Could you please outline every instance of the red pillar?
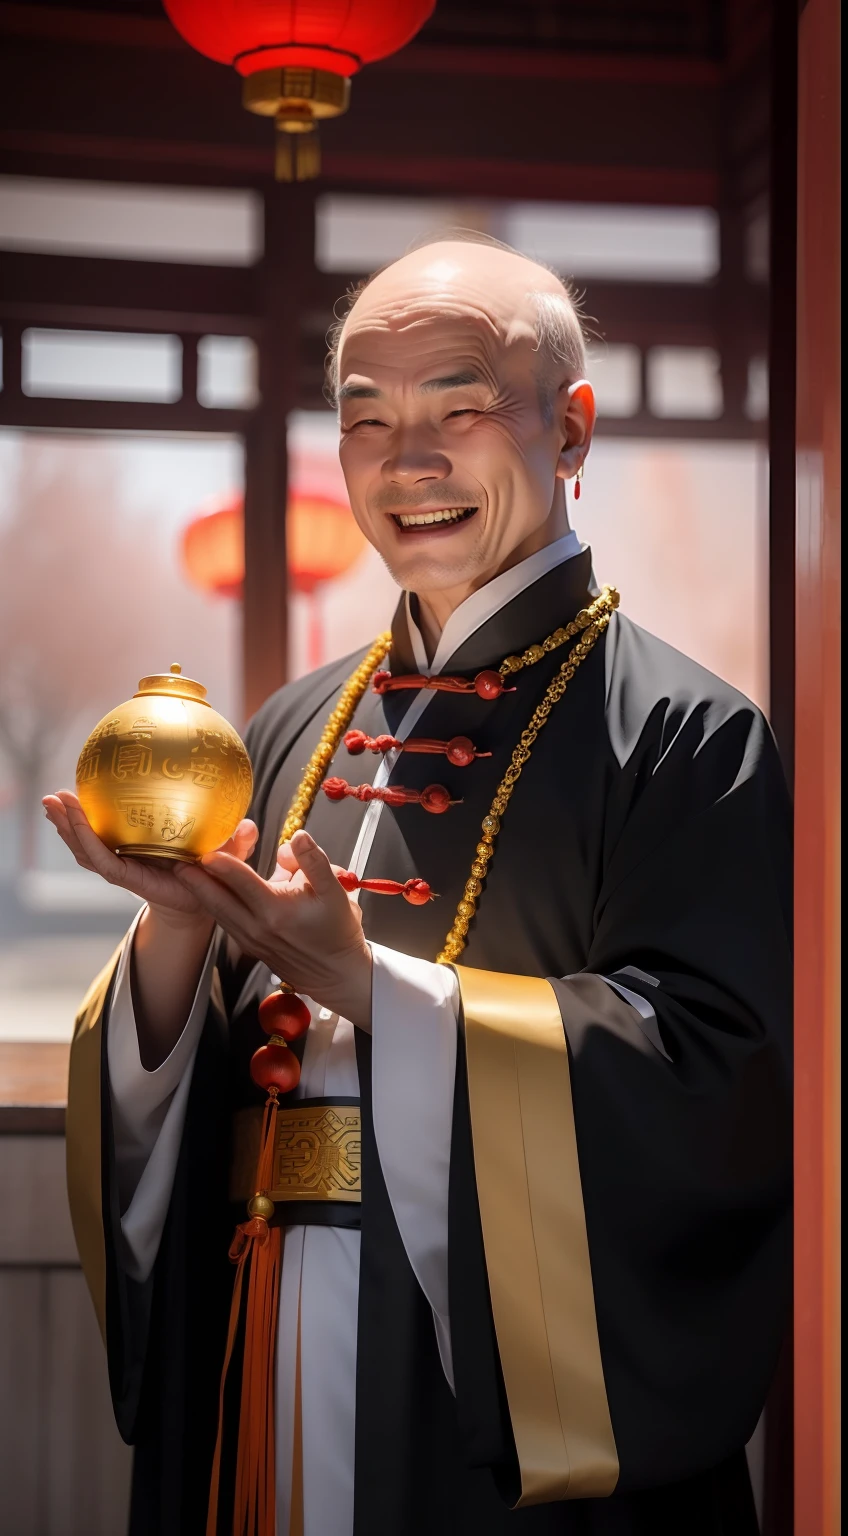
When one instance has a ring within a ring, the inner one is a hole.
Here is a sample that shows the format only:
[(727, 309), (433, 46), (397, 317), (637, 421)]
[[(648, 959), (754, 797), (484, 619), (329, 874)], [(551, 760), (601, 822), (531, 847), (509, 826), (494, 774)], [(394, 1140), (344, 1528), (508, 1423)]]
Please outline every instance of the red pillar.
[(838, 1536), (840, 1523), (839, 1404), (840, 1313), (839, 1309), (840, 825), (840, 150), (840, 0), (808, 0), (799, 17), (798, 176), (798, 268), (796, 642), (796, 1209), (795, 1315), (795, 1536)]

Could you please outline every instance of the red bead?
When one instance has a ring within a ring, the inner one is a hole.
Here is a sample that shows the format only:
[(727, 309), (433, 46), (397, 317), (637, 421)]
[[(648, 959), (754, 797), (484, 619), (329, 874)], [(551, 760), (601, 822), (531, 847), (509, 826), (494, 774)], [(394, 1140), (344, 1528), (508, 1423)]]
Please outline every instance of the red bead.
[(289, 1093), (300, 1080), (301, 1070), (300, 1061), (285, 1044), (271, 1041), (266, 1045), (261, 1047), (254, 1053), (250, 1065), (251, 1078), (258, 1086), (267, 1092), (271, 1087), (276, 1087), (280, 1093)]
[(294, 1040), (306, 1032), (311, 1021), (311, 1017), (309, 1009), (299, 996), (292, 992), (276, 991), (260, 1002), (258, 1012), (260, 1025), (267, 1035), (279, 1034), (289, 1041)]
[(366, 733), (356, 729), (352, 729), (345, 734), (344, 739), (344, 745), (351, 754), (356, 755), (360, 754), (365, 750), (368, 740)]
[(330, 777), (324, 781), (322, 788), (327, 797), (332, 800), (339, 801), (345, 798), (348, 787), (346, 781), (339, 777)]
[(404, 885), (403, 894), (406, 901), (413, 905), (423, 905), (428, 903), (431, 898), (431, 890), (429, 884), (421, 879), (411, 879)]
[(504, 689), (503, 681), (499, 673), (494, 671), (482, 671), (474, 678), (474, 688), (479, 697), (486, 700), (493, 700), (500, 696)]
[(441, 813), (447, 810), (451, 804), (450, 793), (443, 785), (434, 784), (427, 787), (420, 794), (420, 804), (426, 811), (437, 814)]
[(469, 766), (475, 759), (475, 749), (470, 739), (462, 736), (456, 736), (449, 741), (446, 748), (446, 756), (451, 763), (457, 766)]

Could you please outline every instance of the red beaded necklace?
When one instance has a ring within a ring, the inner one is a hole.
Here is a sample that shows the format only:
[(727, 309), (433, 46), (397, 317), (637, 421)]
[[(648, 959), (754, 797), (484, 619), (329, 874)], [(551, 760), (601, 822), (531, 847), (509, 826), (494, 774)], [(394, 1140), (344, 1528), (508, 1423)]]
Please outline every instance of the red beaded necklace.
[[(377, 799), (392, 805), (416, 803), (431, 811), (445, 811), (452, 802), (445, 786), (431, 785), (421, 792), (395, 786), (349, 785), (341, 777), (324, 778), (342, 738), (353, 753), (369, 750), (444, 751), (450, 760), (451, 747), (468, 765), (478, 754), (466, 737), (445, 743), (413, 738), (401, 743), (394, 737), (370, 738), (358, 730), (345, 733), (370, 682), (379, 694), (394, 688), (440, 688), (495, 700), (505, 690), (504, 678), (535, 663), (576, 636), (580, 638), (560, 667), (522, 735), (483, 823), (470, 874), (438, 961), (449, 964), (461, 954), (491, 860), (502, 816), (537, 737), (573, 675), (608, 625), (620, 599), (615, 588), (605, 587), (599, 597), (568, 624), (521, 654), (506, 657), (497, 671), (480, 672), (473, 681), (452, 676), (394, 675), (378, 669), (392, 642), (389, 633), (380, 636), (347, 683), (328, 720), (291, 803), (280, 836), (281, 845), (303, 827), (320, 786), (333, 801), (350, 796), (365, 802)], [(254, 1081), (273, 1097), (296, 1086), (300, 1076), (300, 1064), (287, 1045), (309, 1028), (310, 1010), (287, 983), (261, 1003), (258, 1018), (270, 1041), (255, 1052), (250, 1067)], [(361, 880), (349, 871), (339, 877), (346, 890), (363, 889), (382, 894), (400, 894), (412, 904), (424, 904), (433, 897), (426, 881)]]

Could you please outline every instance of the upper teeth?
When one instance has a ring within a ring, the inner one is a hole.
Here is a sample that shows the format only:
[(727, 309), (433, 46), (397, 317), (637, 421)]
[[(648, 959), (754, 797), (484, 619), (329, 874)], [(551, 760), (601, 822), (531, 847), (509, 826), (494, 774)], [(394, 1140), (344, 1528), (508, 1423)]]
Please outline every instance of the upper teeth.
[(471, 509), (467, 507), (443, 509), (419, 514), (407, 515), (399, 515), (399, 520), (402, 526), (421, 526), (446, 521), (454, 521), (458, 519)]

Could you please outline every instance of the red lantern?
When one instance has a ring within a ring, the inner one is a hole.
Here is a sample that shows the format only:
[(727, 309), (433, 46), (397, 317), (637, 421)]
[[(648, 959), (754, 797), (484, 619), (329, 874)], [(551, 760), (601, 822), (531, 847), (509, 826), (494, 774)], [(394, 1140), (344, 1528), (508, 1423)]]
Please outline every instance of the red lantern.
[(184, 571), (192, 585), (215, 595), (240, 599), (243, 591), (244, 567), (243, 499), (237, 495), (218, 508), (194, 519), (183, 529), (181, 554)]
[[(317, 595), (321, 584), (346, 574), (367, 546), (348, 506), (324, 494), (312, 494), (296, 489), (289, 500), (286, 517), (289, 580), (293, 590), (309, 598), (309, 628), (308, 665), (313, 670), (323, 661), (323, 641)], [(192, 520), (182, 533), (182, 563), (188, 580), (197, 588), (220, 596), (241, 598), (244, 578), (243, 496), (237, 495)]]
[[(297, 5), (290, 0), (163, 0), (172, 23), (190, 45), (209, 58), (232, 65), (244, 78), (243, 103), (251, 111), (275, 118), (277, 129), (277, 178), (308, 180), (320, 170), (315, 122), (347, 111), (350, 91), (349, 78), (364, 65), (394, 53), (410, 41), (434, 10), (435, 0), (298, 0)], [(296, 157), (292, 157), (290, 135), (298, 135)]]

